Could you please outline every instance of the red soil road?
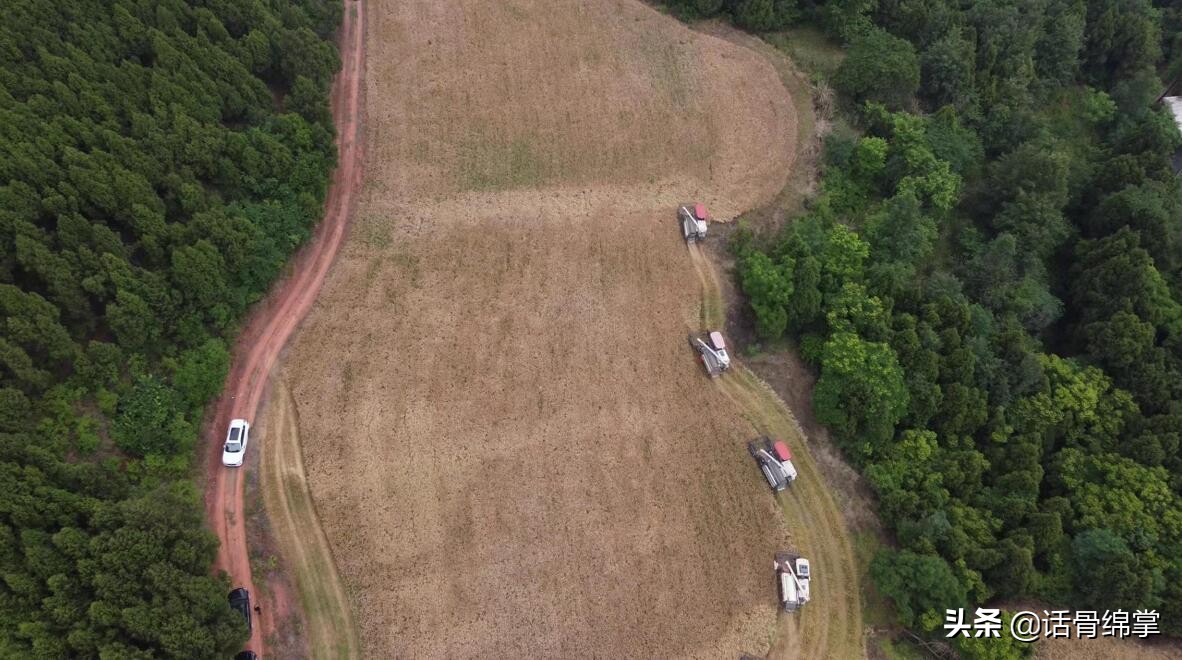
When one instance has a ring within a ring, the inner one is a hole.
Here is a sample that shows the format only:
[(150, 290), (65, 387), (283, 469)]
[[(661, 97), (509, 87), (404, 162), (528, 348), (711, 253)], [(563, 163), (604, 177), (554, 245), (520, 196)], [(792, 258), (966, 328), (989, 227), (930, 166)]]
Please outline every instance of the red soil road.
[[(360, 82), (364, 65), (364, 3), (346, 0), (340, 42), (342, 69), (334, 81), (331, 98), (337, 135), (338, 165), (329, 189), (324, 218), (313, 237), (291, 262), (291, 275), (277, 285), (265, 301), (256, 308), (240, 337), (228, 379), (207, 432), (205, 509), (208, 521), (221, 542), (213, 570), (227, 572), (234, 587), (245, 586), (257, 603), (263, 596), (254, 588), (246, 539), (244, 503), (244, 468), (232, 469), (221, 466), (222, 435), (230, 419), (241, 417), (253, 421), (280, 353), (311, 307), (342, 244), (362, 178)], [(256, 616), (248, 648), (263, 656), (264, 640), (275, 630), (276, 614), (293, 610), (290, 592), (276, 590), (262, 606), (261, 616)]]

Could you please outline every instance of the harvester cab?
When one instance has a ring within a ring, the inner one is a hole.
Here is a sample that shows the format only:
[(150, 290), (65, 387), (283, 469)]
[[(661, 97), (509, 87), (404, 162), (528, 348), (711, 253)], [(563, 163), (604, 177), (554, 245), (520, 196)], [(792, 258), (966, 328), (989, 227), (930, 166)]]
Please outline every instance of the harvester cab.
[(803, 602), (807, 602), (810, 598), (810, 565), (808, 560), (802, 557), (798, 557), (795, 561), (794, 571), (798, 586), (798, 594)]
[(688, 244), (706, 239), (708, 214), (703, 204), (699, 203), (680, 205), (678, 215), (684, 238)]
[(705, 338), (690, 334), (689, 339), (690, 345), (700, 354), (700, 358), (709, 375), (716, 378), (731, 367), (731, 361), (727, 351), (725, 342), (720, 332), (712, 331), (707, 334)]

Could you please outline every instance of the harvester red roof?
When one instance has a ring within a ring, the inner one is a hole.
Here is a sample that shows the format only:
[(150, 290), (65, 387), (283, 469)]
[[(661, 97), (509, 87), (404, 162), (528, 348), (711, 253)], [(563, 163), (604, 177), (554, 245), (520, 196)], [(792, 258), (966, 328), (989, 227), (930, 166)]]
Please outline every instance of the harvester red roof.
[(778, 459), (782, 461), (786, 461), (791, 460), (791, 456), (786, 444), (782, 441), (775, 441), (773, 444), (773, 448)]
[(694, 215), (696, 219), (701, 220), (707, 220), (707, 212), (704, 204), (700, 203), (696, 203), (694, 207)]

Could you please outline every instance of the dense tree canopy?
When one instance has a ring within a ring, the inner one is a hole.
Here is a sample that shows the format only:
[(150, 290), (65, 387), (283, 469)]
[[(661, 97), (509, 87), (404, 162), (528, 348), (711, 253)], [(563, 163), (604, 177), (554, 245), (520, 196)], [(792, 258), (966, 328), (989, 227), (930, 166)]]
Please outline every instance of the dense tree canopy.
[[(1169, 166), (1182, 137), (1155, 100), (1165, 81), (1182, 72), (1182, 12), (1172, 3), (1143, 0), (980, 0), (968, 3), (939, 0), (828, 1), (802, 4), (801, 20), (814, 22), (848, 49), (833, 80), (854, 131), (828, 137), (822, 187), (805, 212), (776, 234), (736, 241), (739, 274), (764, 341), (788, 335), (818, 372), (813, 409), (877, 493), (879, 510), (897, 545), (874, 559), (870, 574), (907, 626), (927, 631), (937, 610), (1001, 599), (1038, 599), (1082, 609), (1160, 609), (1165, 631), (1182, 635), (1182, 206), (1182, 185)], [(967, 657), (1018, 657), (1018, 647), (956, 644)]]
[(0, 657), (227, 657), (246, 638), (243, 622), (226, 605), (227, 580), (208, 575), (217, 541), (202, 525), (198, 495), (186, 481), (204, 405), (222, 386), (229, 361), (227, 345), (239, 316), (263, 291), (318, 218), (335, 154), (327, 91), (339, 60), (330, 39), (339, 21), (340, 3), (311, 0), (131, 0), (58, 2), (32, 0), (0, 6)]
[(849, 51), (833, 81), (837, 90), (853, 99), (878, 101), (893, 107), (900, 107), (908, 102), (918, 89), (920, 78), (920, 66), (915, 50), (909, 42), (880, 29), (873, 29), (858, 35), (850, 46)]

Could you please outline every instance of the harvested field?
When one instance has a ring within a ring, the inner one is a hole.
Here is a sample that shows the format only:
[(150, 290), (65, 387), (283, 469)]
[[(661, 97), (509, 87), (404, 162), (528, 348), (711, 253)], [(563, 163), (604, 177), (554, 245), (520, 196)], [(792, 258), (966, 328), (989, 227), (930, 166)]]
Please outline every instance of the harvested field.
[[(650, 654), (730, 653), (748, 640), (764, 640), (775, 614), (767, 557), (785, 539), (772, 504), (743, 452), (748, 427), (708, 384), (685, 344), (684, 334), (697, 313), (694, 280), (670, 227), (630, 215), (608, 220), (596, 240), (568, 240), (587, 216), (543, 218), (555, 231), (537, 232), (537, 220), (479, 216), (403, 247), (404, 251), (381, 261), (370, 288), (328, 319), (315, 315), (307, 330), (336, 342), (331, 352), (313, 346), (292, 356), (307, 470), (323, 523), (357, 610), (366, 650), (372, 655), (422, 654), (428, 656), (600, 655), (616, 650)], [(369, 277), (370, 262), (345, 262), (340, 273), (354, 282)]]
[(653, 192), (694, 193), (721, 217), (730, 217), (777, 194), (786, 179), (795, 137), (795, 110), (772, 65), (752, 51), (692, 31), (635, 0), (526, 0), (446, 2), (375, 0), (369, 6), (367, 81), (367, 188), (371, 205), (403, 200), (440, 200), (459, 192), (622, 185), (644, 195), (626, 201), (657, 209)]
[(1118, 639), (1101, 637), (1093, 639), (1079, 638), (1044, 638), (1037, 642), (1035, 656), (1036, 660), (1165, 660), (1182, 657), (1182, 645), (1170, 641), (1165, 643), (1160, 639), (1145, 641), (1133, 638)]
[[(777, 615), (770, 557), (793, 538), (743, 444), (770, 413), (746, 414), (742, 383), (725, 391), (705, 377), (684, 339), (716, 305), (702, 299), (711, 264), (690, 257), (677, 232), (673, 211), (678, 202), (701, 198), (725, 218), (770, 199), (782, 188), (794, 155), (795, 112), (774, 68), (753, 51), (697, 33), (633, 0), (477, 2), (377, 1), (367, 3), (366, 180), (357, 216), (339, 261), (291, 350), (284, 369), (299, 434), (308, 485), (354, 612), (365, 655), (373, 657), (638, 656), (735, 657), (740, 651), (860, 654), (856, 584), (821, 569), (847, 561), (843, 528), (807, 537), (820, 580), (834, 579), (808, 613), (811, 629)], [(797, 519), (836, 525), (829, 506)], [(805, 495), (788, 506), (813, 507), (821, 499)]]
[(298, 590), (305, 621), (301, 626), (309, 657), (317, 658), (354, 658), (360, 655), (360, 644), (351, 614), (351, 607), (340, 581), (328, 542), (319, 523), (317, 513), (306, 483), (298, 432), (299, 423), (287, 384), (280, 380), (273, 385), (263, 421), (255, 430), (264, 433), (268, 440), (262, 447), (261, 466), (265, 506), (275, 527), (273, 534), (284, 542), (284, 555)]

